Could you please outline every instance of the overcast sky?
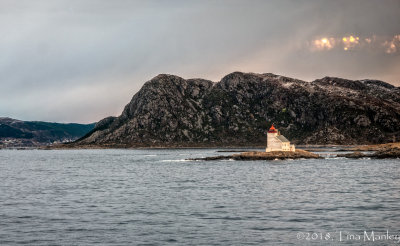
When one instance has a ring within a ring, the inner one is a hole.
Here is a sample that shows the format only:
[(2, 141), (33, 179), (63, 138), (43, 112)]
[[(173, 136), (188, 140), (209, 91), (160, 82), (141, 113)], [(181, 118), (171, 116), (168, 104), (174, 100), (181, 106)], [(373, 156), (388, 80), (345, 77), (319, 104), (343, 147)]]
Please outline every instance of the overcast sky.
[(0, 0), (0, 115), (25, 120), (34, 120), (84, 123), (97, 121), (109, 115), (119, 116), (125, 106), (145, 82), (160, 73), (174, 74), (186, 78), (198, 77), (218, 81), (226, 74), (236, 71), (265, 73), (269, 72), (311, 81), (325, 76), (334, 76), (355, 79), (373, 78), (400, 86), (400, 0), (317, 0), (313, 1), (291, 0), (264, 1), (250, 0), (237, 1), (233, 0), (132, 1), (124, 0), (68, 0), (62, 1)]

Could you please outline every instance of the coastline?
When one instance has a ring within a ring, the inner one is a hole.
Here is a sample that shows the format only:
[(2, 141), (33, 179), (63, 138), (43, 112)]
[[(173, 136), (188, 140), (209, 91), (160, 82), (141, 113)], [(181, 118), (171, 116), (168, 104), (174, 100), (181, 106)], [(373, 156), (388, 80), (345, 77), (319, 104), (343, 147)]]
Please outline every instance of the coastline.
[[(60, 144), (55, 145), (36, 146), (22, 147), (0, 147), (0, 149), (215, 149), (228, 150), (237, 149), (237, 151), (245, 150), (250, 149), (265, 149), (265, 145), (245, 145), (247, 146), (239, 145), (229, 145), (231, 146), (223, 145), (185, 145), (187, 146), (179, 145), (155, 145), (151, 146), (145, 145), (135, 145), (131, 146), (119, 145), (80, 145)], [(391, 143), (387, 144), (371, 145), (296, 145), (296, 148), (309, 151), (321, 152), (327, 150), (336, 152), (349, 151), (374, 151), (380, 149), (375, 146), (391, 145)]]
[[(216, 144), (218, 143), (213, 144), (183, 143), (159, 144), (150, 145), (146, 144), (120, 145), (115, 144), (113, 145), (77, 145), (73, 143), (67, 143), (65, 144), (61, 144), (45, 146), (38, 146), (37, 149), (211, 149), (232, 150), (236, 149), (237, 152), (246, 152), (244, 150), (261, 149), (265, 149), (266, 144), (252, 145), (228, 145), (224, 143)], [(325, 145), (315, 144), (317, 145), (306, 144), (308, 145), (296, 145), (296, 148), (308, 151), (316, 152), (331, 151), (353, 151), (353, 149), (359, 148), (366, 145), (335, 145), (331, 144)]]
[[(267, 154), (272, 152), (264, 152), (266, 146), (220, 146), (216, 145), (208, 146), (195, 146), (189, 145), (185, 146), (177, 145), (167, 146), (163, 145), (149, 146), (99, 146), (89, 145), (79, 146), (71, 144), (64, 144), (52, 146), (24, 147), (17, 147), (7, 148), (1, 147), (0, 150), (82, 150), (120, 149), (131, 150), (161, 150), (174, 149), (178, 150), (193, 149), (214, 149), (218, 153), (237, 153), (232, 155), (207, 157), (203, 160), (233, 159), (236, 160), (265, 160), (284, 159), (323, 158), (316, 153), (321, 152), (337, 152), (336, 157), (352, 159), (372, 158), (377, 159), (393, 159), (400, 158), (400, 143), (387, 143), (389, 144), (367, 145), (298, 145), (296, 151), (291, 153), (298, 153), (300, 152), (314, 155), (313, 157), (297, 155), (290, 155), (283, 156), (280, 154), (273, 155)], [(266, 156), (249, 157), (247, 154), (256, 152)], [(345, 152), (342, 154), (339, 152)]]

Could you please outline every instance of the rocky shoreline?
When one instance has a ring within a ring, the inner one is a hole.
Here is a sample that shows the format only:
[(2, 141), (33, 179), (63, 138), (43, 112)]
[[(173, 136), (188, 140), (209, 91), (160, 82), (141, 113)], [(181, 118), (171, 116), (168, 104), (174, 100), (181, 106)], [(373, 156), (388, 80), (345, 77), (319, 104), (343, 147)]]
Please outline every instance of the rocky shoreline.
[(338, 157), (342, 157), (356, 159), (364, 158), (383, 159), (400, 158), (400, 148), (391, 148), (393, 149), (389, 149), (379, 150), (373, 153), (363, 153), (359, 151), (354, 151), (356, 152), (345, 154), (340, 154), (336, 156)]
[(307, 151), (301, 150), (296, 150), (295, 152), (283, 151), (263, 152), (255, 151), (249, 152), (245, 152), (238, 154), (217, 156), (201, 158), (187, 159), (190, 160), (196, 160), (194, 161), (201, 160), (209, 161), (216, 160), (230, 160), (228, 159), (248, 161), (253, 160), (274, 160), (279, 159), (277, 160), (294, 159), (323, 159), (323, 157), (313, 153)]
[[(389, 158), (400, 158), (400, 142), (396, 142), (398, 143), (392, 143), (373, 145), (369, 145), (357, 146), (350, 149), (348, 150), (353, 151), (355, 151), (353, 153), (341, 154), (337, 155), (337, 157), (342, 157), (355, 159), (364, 158), (384, 159)], [(362, 153), (365, 152), (372, 152), (373, 150), (373, 153)], [(347, 150), (342, 150), (345, 151)]]

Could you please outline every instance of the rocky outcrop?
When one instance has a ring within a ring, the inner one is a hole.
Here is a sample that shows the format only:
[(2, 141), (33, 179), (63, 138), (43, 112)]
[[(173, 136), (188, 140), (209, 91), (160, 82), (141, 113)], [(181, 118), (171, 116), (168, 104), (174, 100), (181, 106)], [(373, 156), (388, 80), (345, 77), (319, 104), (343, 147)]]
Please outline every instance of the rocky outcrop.
[(342, 157), (355, 159), (364, 158), (384, 159), (389, 159), (400, 158), (400, 148), (391, 148), (389, 149), (382, 149), (377, 151), (373, 153), (364, 153), (357, 151), (356, 151), (352, 153), (344, 154), (340, 154), (336, 156), (338, 157)]
[(162, 74), (145, 83), (139, 92), (134, 95), (119, 117), (110, 117), (100, 121), (92, 131), (70, 146), (125, 147), (142, 147), (247, 146), (264, 146), (266, 142), (266, 131), (272, 123), (295, 144), (364, 144), (389, 142), (400, 138), (400, 89), (384, 82), (372, 80), (359, 80), (355, 81), (331, 77), (327, 77), (309, 82), (272, 74), (259, 74), (234, 72), (224, 77), (221, 81), (216, 83), (201, 79), (184, 79), (178, 76)]
[(262, 152), (256, 152), (258, 151), (250, 152), (245, 152), (238, 154), (218, 156), (208, 157), (203, 158), (187, 159), (190, 160), (203, 160), (207, 161), (218, 160), (243, 160), (247, 161), (252, 160), (274, 160), (297, 159), (323, 159), (322, 157), (316, 154), (307, 151), (301, 150), (297, 150), (294, 152), (284, 151)]

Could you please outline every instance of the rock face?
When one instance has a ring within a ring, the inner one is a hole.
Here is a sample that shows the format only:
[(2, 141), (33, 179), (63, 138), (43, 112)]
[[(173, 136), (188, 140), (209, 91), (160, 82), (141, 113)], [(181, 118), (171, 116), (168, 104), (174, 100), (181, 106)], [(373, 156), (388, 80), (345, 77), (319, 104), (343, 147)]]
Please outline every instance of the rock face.
[(144, 84), (140, 91), (134, 95), (119, 117), (109, 117), (100, 121), (90, 133), (73, 144), (77, 146), (120, 147), (128, 147), (225, 146), (264, 146), (266, 142), (266, 131), (272, 123), (295, 144), (364, 144), (389, 142), (400, 139), (400, 89), (384, 82), (372, 80), (353, 81), (339, 78), (327, 77), (309, 82), (271, 74), (258, 74), (234, 72), (224, 77), (221, 81), (216, 83), (201, 79), (185, 79), (172, 75), (159, 75)]
[(32, 121), (22, 121), (9, 118), (0, 118), (0, 147), (35, 147), (44, 145), (48, 145), (52, 143), (73, 141), (84, 135), (94, 128), (94, 124), (67, 124)]

